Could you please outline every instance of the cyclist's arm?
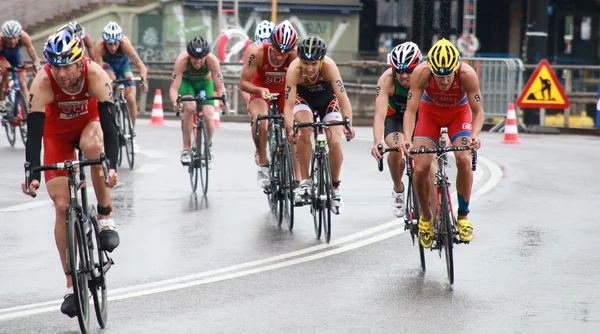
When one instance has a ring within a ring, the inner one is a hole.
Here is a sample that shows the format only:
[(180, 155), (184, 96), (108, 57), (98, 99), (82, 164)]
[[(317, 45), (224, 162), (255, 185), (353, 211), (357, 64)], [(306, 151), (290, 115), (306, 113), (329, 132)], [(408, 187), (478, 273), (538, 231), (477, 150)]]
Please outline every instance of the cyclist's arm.
[(103, 66), (103, 62), (102, 58), (105, 54), (106, 50), (104, 46), (104, 39), (100, 37), (96, 43), (94, 52), (95, 56), (95, 57), (92, 59), (102, 67)]
[(388, 100), (393, 88), (392, 76), (389, 74), (390, 70), (388, 69), (381, 75), (377, 83), (377, 92), (375, 104), (374, 120), (373, 125), (373, 132), (374, 144), (376, 145), (382, 142), (384, 131), (384, 125), (387, 112), (388, 104)]
[(327, 56), (326, 56), (324, 60), (325, 64), (323, 64), (324, 76), (329, 79), (333, 88), (334, 92), (338, 99), (343, 116), (348, 117), (352, 125), (352, 107), (342, 80), (341, 75), (337, 66), (333, 60)]
[(466, 91), (472, 115), (472, 134), (478, 137), (482, 129), (484, 121), (484, 116), (482, 96), (480, 89), (478, 76), (471, 66), (463, 63), (461, 67), (460, 78), (462, 88)]
[(241, 77), (240, 82), (240, 89), (245, 92), (252, 94), (260, 94), (261, 87), (258, 87), (252, 83), (257, 70), (257, 68), (262, 62), (262, 44), (255, 45), (253, 44), (246, 49), (244, 56), (245, 61), (243, 65)]
[(210, 52), (206, 60), (207, 64), (207, 68), (210, 70), (216, 92), (216, 96), (222, 96), (225, 92), (225, 88), (223, 76), (220, 69), (220, 64), (218, 59)]
[(183, 73), (185, 70), (187, 62), (187, 51), (180, 54), (175, 63), (170, 85), (169, 92), (170, 99), (173, 106), (177, 104), (178, 93), (183, 77)]
[(88, 65), (88, 76), (89, 82), (88, 91), (92, 97), (98, 98), (98, 111), (103, 134), (105, 156), (110, 160), (110, 169), (116, 170), (116, 165), (119, 149), (118, 132), (117, 125), (115, 121), (115, 107), (112, 101), (112, 93), (113, 95), (112, 83), (107, 73), (96, 63), (90, 62)]
[(140, 76), (143, 78), (145, 83), (147, 83), (147, 69), (145, 65), (141, 60), (138, 54), (133, 46), (127, 37), (123, 36), (121, 43), (123, 52), (127, 55), (132, 63), (138, 68), (140, 72)]
[(291, 62), (286, 74), (285, 102), (284, 107), (284, 117), (286, 125), (288, 131), (292, 129), (294, 117), (293, 112), (294, 105), (295, 105), (297, 89), (297, 84), (300, 83), (301, 78), (299, 66), (299, 59), (297, 59)]
[(403, 119), (404, 137), (406, 142), (411, 142), (414, 134), (416, 120), (416, 116), (420, 103), (421, 96), (426, 88), (429, 81), (430, 71), (426, 62), (419, 64), (411, 76), (410, 83), (410, 89), (407, 96), (407, 105)]
[(93, 60), (97, 59), (96, 58), (95, 54), (96, 52), (94, 42), (89, 33), (85, 33), (84, 39), (84, 43), (88, 53), (88, 56)]
[(21, 36), (21, 40), (23, 45), (26, 49), (30, 57), (37, 69), (41, 69), (41, 64), (40, 60), (37, 55), (34, 47), (30, 37), (25, 31), (22, 31)]
[[(45, 116), (45, 109), (46, 105), (52, 103), (54, 96), (50, 80), (45, 71), (38, 71), (32, 82), (29, 90), (28, 107), (30, 111), (27, 118), (27, 139), (25, 147), (25, 153), (26, 159), (32, 167), (40, 166), (40, 157), (42, 145), (42, 139), (44, 131)], [(32, 175), (32, 180), (40, 181), (41, 173), (37, 172)]]

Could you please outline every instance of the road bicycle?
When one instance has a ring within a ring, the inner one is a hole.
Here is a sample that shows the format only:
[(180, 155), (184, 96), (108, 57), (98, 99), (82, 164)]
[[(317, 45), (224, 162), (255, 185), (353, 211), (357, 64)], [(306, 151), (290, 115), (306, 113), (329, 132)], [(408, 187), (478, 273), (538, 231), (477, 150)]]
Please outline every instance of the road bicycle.
[(105, 328), (107, 321), (107, 293), (106, 274), (114, 263), (107, 252), (101, 248), (99, 235), (100, 229), (98, 224), (96, 208), (92, 205), (88, 205), (86, 178), (84, 172), (84, 166), (102, 165), (106, 183), (108, 183), (109, 162), (104, 153), (101, 153), (100, 158), (95, 160), (85, 160), (79, 146), (75, 144), (78, 151), (78, 161), (67, 160), (60, 163), (31, 167), (29, 162), (25, 162), (25, 184), (29, 185), (31, 181), (31, 175), (36, 172), (55, 170), (67, 170), (70, 196), (70, 202), (66, 212), (67, 238), (67, 274), (71, 274), (73, 285), (73, 293), (76, 299), (77, 315), (79, 326), (82, 333), (87, 333), (89, 329), (90, 311), (89, 299), (92, 294), (97, 321), (100, 327)]
[[(201, 188), (204, 195), (206, 195), (208, 190), (208, 186), (209, 170), (208, 165), (211, 157), (210, 146), (208, 139), (207, 127), (204, 118), (203, 106), (208, 102), (214, 100), (220, 100), (223, 104), (227, 103), (225, 92), (221, 97), (215, 96), (206, 96), (204, 91), (200, 91), (198, 95), (194, 97), (182, 97), (180, 94), (177, 99), (178, 108), (181, 109), (181, 102), (196, 102), (196, 112), (194, 113), (193, 128), (191, 134), (190, 156), (191, 160), (189, 164), (183, 164), (187, 165), (191, 183), (192, 191), (196, 193), (198, 182), (198, 176), (200, 175)], [(182, 125), (183, 128), (183, 120)]]
[(267, 142), (270, 154), (269, 179), (269, 183), (264, 192), (267, 196), (270, 209), (275, 214), (280, 227), (285, 216), (288, 221), (288, 229), (292, 232), (294, 224), (294, 201), (293, 188), (295, 180), (292, 158), (291, 147), (287, 139), (284, 117), (279, 113), (278, 106), (279, 93), (273, 93), (268, 98), (271, 102), (268, 115), (258, 115), (256, 119), (255, 135), (259, 137), (260, 125), (261, 120), (267, 120), (268, 136)]
[[(348, 132), (351, 132), (349, 117), (345, 117), (343, 121), (321, 122), (316, 112), (314, 118), (315, 122), (298, 123), (295, 119), (293, 125), (294, 138), (300, 128), (312, 127), (314, 136), (314, 147), (311, 159), (310, 170), (310, 177), (312, 181), (312, 186), (310, 200), (311, 210), (316, 236), (320, 240), (322, 230), (325, 232), (325, 241), (329, 244), (331, 236), (331, 200), (333, 196), (333, 192), (330, 165), (327, 144), (326, 130), (333, 126), (344, 126)], [(300, 206), (308, 203), (302, 202), (295, 202), (295, 205)]]
[(125, 89), (124, 82), (139, 82), (143, 83), (144, 81), (142, 77), (133, 77), (131, 78), (126, 78), (111, 80), (115, 84), (114, 88), (113, 99), (116, 109), (116, 120), (119, 130), (119, 142), (120, 146), (118, 160), (118, 166), (122, 166), (123, 154), (123, 148), (125, 149), (125, 153), (130, 169), (134, 168), (135, 149), (133, 144), (135, 136), (136, 136), (133, 129), (133, 125), (124, 92)]
[(16, 140), (16, 130), (18, 127), (24, 146), (27, 139), (27, 130), (26, 119), (29, 111), (26, 99), (23, 95), (17, 73), (24, 70), (35, 69), (35, 66), (31, 65), (25, 66), (7, 67), (0, 70), (0, 73), (3, 75), (7, 73), (11, 73), (11, 78), (8, 79), (5, 86), (5, 101), (4, 108), (0, 112), (3, 115), (0, 121), (6, 132), (7, 138), (11, 147), (14, 147)]

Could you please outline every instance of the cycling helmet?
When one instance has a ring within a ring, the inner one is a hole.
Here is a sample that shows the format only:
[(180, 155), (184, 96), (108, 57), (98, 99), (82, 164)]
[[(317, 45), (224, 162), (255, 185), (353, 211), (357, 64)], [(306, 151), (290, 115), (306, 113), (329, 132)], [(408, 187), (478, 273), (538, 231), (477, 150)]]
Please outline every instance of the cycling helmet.
[(73, 27), (75, 33), (82, 37), (82, 39), (85, 35), (85, 31), (83, 27), (79, 23), (75, 21), (72, 21), (68, 23)]
[(102, 34), (103, 40), (110, 44), (116, 44), (120, 42), (123, 37), (123, 32), (121, 28), (116, 22), (112, 21), (111, 20), (104, 28)]
[(298, 40), (298, 35), (296, 31), (288, 20), (286, 20), (281, 23), (276, 25), (273, 29), (272, 33), (270, 37), (271, 45), (278, 51), (282, 53), (286, 53), (292, 51), (296, 45)]
[(258, 43), (269, 42), (274, 26), (272, 22), (267, 20), (263, 20), (260, 24), (257, 25), (255, 32), (255, 42)]
[(324, 58), (327, 52), (327, 46), (323, 40), (316, 36), (309, 36), (300, 42), (297, 50), (299, 58), (303, 60), (320, 60)]
[(210, 48), (208, 42), (202, 37), (198, 35), (189, 42), (187, 46), (187, 51), (188, 55), (194, 58), (203, 58), (207, 56), (210, 52)]
[(59, 30), (49, 36), (43, 51), (44, 57), (51, 65), (58, 66), (67, 66), (76, 63), (82, 59), (84, 52), (84, 44), (82, 39), (75, 33), (74, 29), (67, 28)]
[(411, 42), (406, 42), (401, 44), (394, 47), (388, 55), (388, 61), (391, 67), (396, 71), (412, 71), (421, 61), (422, 55), (418, 47), (415, 43)]
[(456, 71), (460, 62), (460, 55), (458, 50), (451, 42), (443, 38), (436, 42), (428, 52), (428, 65), (432, 73), (436, 75), (443, 76), (450, 75)]
[(8, 38), (14, 38), (20, 36), (20, 35), (22, 31), (22, 27), (20, 23), (14, 20), (10, 20), (8, 21), (7, 21), (3, 24), (1, 29), (4, 36)]

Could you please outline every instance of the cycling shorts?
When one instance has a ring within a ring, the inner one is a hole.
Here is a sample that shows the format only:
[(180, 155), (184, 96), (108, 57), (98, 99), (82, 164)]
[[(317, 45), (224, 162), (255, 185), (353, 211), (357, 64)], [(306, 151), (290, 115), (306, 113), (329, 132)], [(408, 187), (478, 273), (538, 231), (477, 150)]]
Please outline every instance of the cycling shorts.
[[(284, 92), (276, 92), (274, 93), (279, 93), (277, 106), (279, 114), (283, 114), (284, 110), (285, 100), (284, 96)], [(255, 99), (262, 99), (261, 95), (256, 94), (252, 94), (249, 100), (249, 104)], [(268, 107), (270, 110), (271, 105), (271, 101), (267, 100), (264, 101), (267, 102)]]
[[(112, 71), (117, 79), (131, 78), (133, 76), (129, 59), (124, 55), (121, 60), (114, 62), (104, 60), (103, 69)], [(126, 87), (134, 86), (137, 84), (132, 81), (130, 82), (125, 82), (122, 84)]]
[(420, 103), (419, 114), (414, 135), (415, 138), (424, 138), (436, 143), (439, 141), (441, 127), (447, 127), (449, 137), (452, 142), (461, 137), (470, 137), (472, 129), (472, 118), (469, 104), (463, 104), (451, 108), (445, 107), (438, 107), (429, 102), (421, 101)]
[[(201, 91), (204, 91), (205, 96), (214, 96), (214, 84), (212, 80), (199, 80), (195, 81), (184, 79), (182, 79), (180, 86), (178, 90), (178, 94), (182, 96), (186, 96), (187, 95), (195, 97), (199, 95)], [(216, 100), (205, 101), (205, 104), (216, 106)]]
[(295, 104), (293, 111), (294, 115), (300, 111), (305, 110), (311, 113), (317, 113), (322, 121), (342, 121), (342, 116), (340, 111), (338, 99), (334, 93), (324, 98), (322, 98), (323, 93), (319, 98), (315, 98), (315, 94), (311, 94), (304, 97), (297, 93)]
[(388, 116), (385, 118), (384, 129), (384, 138), (385, 138), (390, 134), (396, 132), (403, 133), (403, 114), (393, 114), (395, 115)]
[[(78, 128), (73, 128), (68, 132), (57, 134), (45, 134), (43, 137), (43, 147), (44, 151), (43, 158), (43, 164), (50, 164), (62, 162), (66, 160), (76, 160), (74, 144), (79, 140), (83, 131), (88, 124), (92, 122), (99, 122), (99, 116), (89, 118), (88, 123), (83, 123)], [(65, 170), (54, 170), (50, 171), (44, 171), (45, 179), (46, 183), (50, 180), (56, 177), (63, 176), (67, 177), (69, 173)]]
[(12, 67), (24, 65), (21, 53), (19, 48), (6, 48), (0, 51), (0, 59), (6, 59), (10, 65)]

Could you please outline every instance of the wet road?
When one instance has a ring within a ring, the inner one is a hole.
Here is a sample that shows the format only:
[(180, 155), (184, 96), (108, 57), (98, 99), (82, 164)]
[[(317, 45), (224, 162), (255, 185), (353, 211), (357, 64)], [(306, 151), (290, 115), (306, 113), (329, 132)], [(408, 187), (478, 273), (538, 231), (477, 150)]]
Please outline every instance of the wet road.
[[(389, 172), (379, 173), (369, 153), (372, 142), (370, 128), (358, 129), (356, 141), (344, 144), (344, 167), (341, 178), (345, 207), (341, 215), (333, 217), (332, 243), (316, 240), (308, 208), (298, 209), (293, 233), (277, 226), (256, 183), (253, 149), (247, 124), (223, 124), (214, 137), (215, 168), (211, 173), (208, 198), (192, 196), (186, 171), (179, 165), (180, 135), (178, 122), (169, 122), (167, 127), (147, 127), (148, 120), (140, 120), (138, 135), (140, 149), (135, 170), (120, 169), (120, 185), (112, 194), (122, 245), (112, 254), (116, 264), (109, 273), (109, 324), (103, 333), (224, 332), (356, 333), (429, 332), (474, 333), (575, 333), (600, 331), (600, 294), (596, 285), (600, 276), (595, 209), (599, 200), (595, 175), (599, 138), (520, 135), (525, 145), (500, 145), (502, 134), (484, 134), (471, 209), (476, 238), (471, 244), (455, 247), (455, 286), (447, 285), (444, 259), (428, 251), (426, 275), (419, 272), (418, 251), (389, 209), (391, 185)], [(45, 191), (34, 200), (19, 194), (24, 151), (21, 143), (13, 150), (0, 132), (0, 318), (0, 333), (78, 333), (77, 321), (60, 314), (59, 306), (66, 289), (53, 238), (53, 208)], [(92, 328), (97, 328), (92, 314)]]

